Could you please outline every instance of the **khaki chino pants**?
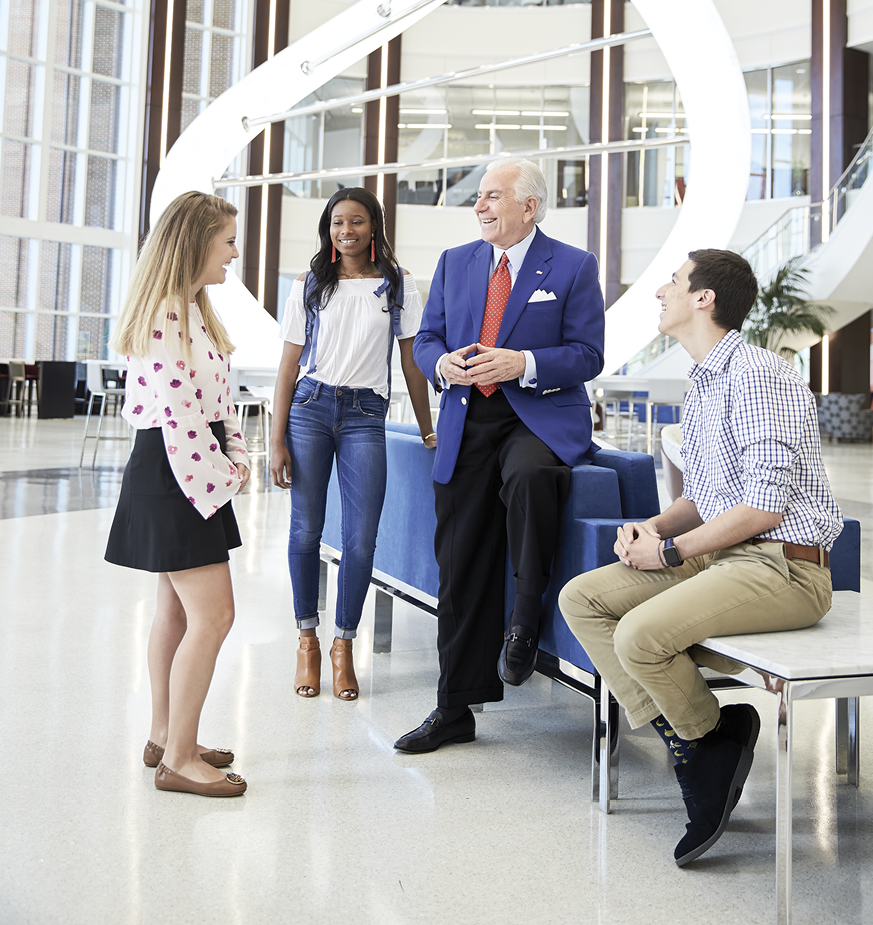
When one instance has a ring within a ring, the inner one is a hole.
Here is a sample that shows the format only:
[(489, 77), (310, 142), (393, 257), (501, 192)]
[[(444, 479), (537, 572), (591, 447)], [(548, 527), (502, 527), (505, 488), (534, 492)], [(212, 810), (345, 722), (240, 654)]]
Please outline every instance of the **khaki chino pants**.
[(829, 570), (810, 561), (786, 558), (782, 543), (743, 543), (688, 560), (678, 567), (642, 572), (618, 562), (580, 575), (564, 586), (558, 601), (565, 620), (624, 709), (632, 729), (639, 727), (662, 714), (682, 739), (697, 739), (716, 726), (720, 706), (700, 673), (696, 661), (723, 671), (735, 670), (736, 662), (692, 648), (706, 637), (798, 629), (816, 624), (831, 607), (832, 584)]

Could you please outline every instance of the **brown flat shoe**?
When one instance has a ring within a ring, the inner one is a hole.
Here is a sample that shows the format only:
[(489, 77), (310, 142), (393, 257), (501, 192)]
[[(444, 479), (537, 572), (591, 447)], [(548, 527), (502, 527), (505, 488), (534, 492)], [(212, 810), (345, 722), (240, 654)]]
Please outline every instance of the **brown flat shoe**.
[(295, 692), (300, 696), (308, 698), (318, 696), (320, 691), (321, 655), (318, 636), (300, 636), (297, 654), (297, 665), (294, 683)]
[(187, 793), (210, 797), (228, 797), (241, 795), (247, 790), (247, 784), (244, 778), (234, 773), (228, 773), (225, 780), (208, 783), (204, 783), (183, 777), (167, 767), (162, 762), (158, 765), (155, 777), (155, 787), (160, 790)]
[[(235, 757), (233, 752), (228, 749), (214, 748), (200, 754), (202, 760), (214, 767), (223, 767), (232, 763)], [(157, 768), (163, 757), (165, 749), (148, 740), (144, 750), (143, 760), (146, 767)]]
[(331, 659), (333, 667), (333, 693), (339, 699), (349, 701), (357, 699), (359, 692), (359, 687), (354, 668), (351, 639), (345, 639), (335, 638), (331, 650)]

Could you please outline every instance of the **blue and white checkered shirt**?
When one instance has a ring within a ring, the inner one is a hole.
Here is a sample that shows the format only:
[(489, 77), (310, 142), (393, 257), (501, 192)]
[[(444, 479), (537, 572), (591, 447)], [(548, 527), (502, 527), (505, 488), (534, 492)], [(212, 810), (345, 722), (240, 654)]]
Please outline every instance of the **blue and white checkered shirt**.
[(783, 512), (779, 526), (760, 535), (765, 539), (830, 549), (842, 528), (842, 514), (833, 497), (821, 457), (820, 437), (814, 396), (797, 372), (776, 353), (744, 343), (738, 330), (727, 333), (700, 364), (695, 364), (688, 375), (694, 382), (685, 399), (683, 417), (684, 497), (694, 502), (705, 523), (740, 503), (767, 512)]

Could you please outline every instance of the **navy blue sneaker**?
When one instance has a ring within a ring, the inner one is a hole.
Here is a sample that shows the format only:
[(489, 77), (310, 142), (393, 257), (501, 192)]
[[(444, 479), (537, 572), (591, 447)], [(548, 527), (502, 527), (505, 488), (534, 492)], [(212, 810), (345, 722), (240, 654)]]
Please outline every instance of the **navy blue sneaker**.
[(713, 730), (701, 739), (687, 763), (675, 765), (674, 771), (681, 788), (689, 820), (685, 835), (676, 846), (674, 856), (677, 866), (682, 867), (706, 852), (722, 835), (752, 766), (754, 751), (719, 731)]

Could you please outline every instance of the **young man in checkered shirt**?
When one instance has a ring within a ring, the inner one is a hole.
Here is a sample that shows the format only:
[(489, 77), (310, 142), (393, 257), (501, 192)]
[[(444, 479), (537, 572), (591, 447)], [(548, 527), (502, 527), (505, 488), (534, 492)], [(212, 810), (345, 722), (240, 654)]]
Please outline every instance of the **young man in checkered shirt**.
[(618, 529), (615, 550), (620, 562), (580, 575), (565, 586), (558, 601), (565, 620), (624, 709), (632, 729), (650, 721), (668, 745), (690, 820), (673, 856), (680, 867), (700, 856), (721, 837), (750, 770), (760, 721), (751, 704), (720, 706), (696, 666), (703, 658), (710, 667), (736, 671), (736, 664), (695, 650), (695, 644), (710, 636), (795, 629), (815, 624), (830, 608), (832, 588), (827, 554), (842, 529), (842, 515), (833, 498), (823, 466), (814, 397), (795, 369), (773, 352), (744, 343), (739, 331), (757, 296), (757, 282), (749, 264), (734, 252), (698, 249), (656, 294), (662, 308), (659, 331), (677, 339), (695, 360), (683, 415), (684, 493), (666, 511), (642, 523), (627, 523)]

